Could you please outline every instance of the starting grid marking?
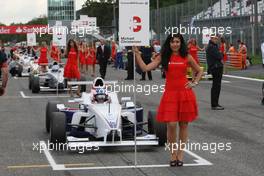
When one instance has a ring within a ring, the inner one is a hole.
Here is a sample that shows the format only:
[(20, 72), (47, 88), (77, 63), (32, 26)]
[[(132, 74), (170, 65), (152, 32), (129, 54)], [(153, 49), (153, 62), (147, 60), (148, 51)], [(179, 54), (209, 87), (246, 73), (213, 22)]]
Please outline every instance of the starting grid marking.
[(225, 77), (229, 78), (233, 78), (245, 80), (254, 81), (260, 82), (264, 82), (264, 80), (263, 79), (259, 79), (246, 77), (237, 76), (231, 75), (222, 75)]
[(61, 95), (59, 96), (55, 95), (51, 96), (53, 95), (49, 96), (51, 95), (48, 96), (48, 95), (43, 96), (45, 95), (41, 96), (30, 96), (24, 95), (26, 94), (22, 91), (20, 91), (20, 94), (22, 98), (27, 99), (34, 99), (49, 98), (70, 98), (70, 96), (68, 95), (63, 96)]
[[(47, 148), (46, 144), (44, 141), (40, 141), (40, 145), (43, 145), (44, 147), (44, 152), (45, 156), (48, 161), (50, 166), (51, 166), (52, 170), (57, 171), (64, 171), (83, 170), (96, 170), (115, 169), (128, 169), (147, 168), (155, 168), (170, 167), (170, 165), (169, 164), (151, 165), (139, 165), (121, 166), (102, 166), (84, 167), (67, 167), (67, 165), (63, 164), (57, 164), (51, 154)], [(187, 153), (195, 158), (195, 163), (184, 164), (184, 166), (209, 166), (213, 165), (212, 163), (194, 153), (188, 150), (183, 150)]]

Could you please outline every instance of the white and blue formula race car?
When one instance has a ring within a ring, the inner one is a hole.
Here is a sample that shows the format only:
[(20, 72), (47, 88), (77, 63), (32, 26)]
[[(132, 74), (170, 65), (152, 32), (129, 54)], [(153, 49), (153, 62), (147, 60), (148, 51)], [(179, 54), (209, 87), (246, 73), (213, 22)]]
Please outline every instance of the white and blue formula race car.
[[(29, 55), (22, 53), (18, 53), (20, 54), (15, 54), (15, 57), (19, 59), (15, 60), (12, 60), (9, 64), (10, 70), (13, 69), (15, 69), (15, 72), (13, 70), (13, 74), (14, 73), (16, 73), (18, 77), (20, 77), (29, 76), (31, 72), (38, 69), (39, 65), (38, 67), (37, 59), (30, 55)], [(14, 75), (12, 74), (12, 76), (16, 76)]]
[[(71, 147), (76, 148), (83, 146), (99, 147), (116, 146), (134, 146), (136, 142), (137, 146), (158, 145), (164, 145), (166, 141), (166, 125), (163, 123), (158, 123), (155, 119), (155, 111), (149, 111), (147, 122), (143, 122), (143, 108), (138, 102), (136, 105), (132, 102), (130, 97), (122, 97), (120, 103), (116, 92), (107, 92), (106, 85), (104, 84), (111, 84), (110, 82), (106, 82), (101, 78), (96, 78), (93, 83), (92, 88), (90, 93), (83, 92), (82, 97), (78, 99), (70, 100), (69, 103), (77, 103), (77, 108), (68, 107), (64, 104), (61, 104), (57, 102), (48, 102), (46, 106), (46, 130), (50, 135), (50, 143), (61, 143), (66, 144)], [(147, 124), (147, 129), (143, 128)]]
[[(66, 91), (68, 86), (67, 83), (67, 79), (64, 78), (64, 69), (63, 64), (55, 62), (51, 63), (53, 64), (47, 64), (48, 68), (46, 72), (40, 72), (39, 70), (31, 73), (29, 76), (28, 82), (28, 86), (32, 93), (38, 93), (41, 91)], [(81, 92), (85, 91), (85, 86), (82, 86), (81, 88)], [(83, 75), (80, 80), (85, 81), (85, 77)], [(76, 90), (78, 88), (75, 86), (72, 88)]]

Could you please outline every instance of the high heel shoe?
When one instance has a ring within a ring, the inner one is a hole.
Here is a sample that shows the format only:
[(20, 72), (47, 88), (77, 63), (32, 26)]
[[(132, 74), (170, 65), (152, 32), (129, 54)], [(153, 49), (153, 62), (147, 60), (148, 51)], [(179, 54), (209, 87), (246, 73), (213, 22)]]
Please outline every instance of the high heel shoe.
[(183, 162), (183, 161), (178, 160), (177, 159), (176, 164), (178, 167), (182, 167), (184, 163)]
[(171, 161), (170, 162), (170, 166), (172, 167), (176, 167), (177, 165), (177, 160), (173, 160)]

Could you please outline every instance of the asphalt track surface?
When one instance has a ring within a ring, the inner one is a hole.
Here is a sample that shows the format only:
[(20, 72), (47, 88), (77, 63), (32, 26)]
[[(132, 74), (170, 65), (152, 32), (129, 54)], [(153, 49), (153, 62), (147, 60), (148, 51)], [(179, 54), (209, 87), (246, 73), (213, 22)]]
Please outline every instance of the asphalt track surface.
[[(87, 151), (83, 154), (73, 151), (52, 151), (48, 152), (56, 164), (64, 165), (64, 168), (53, 167), (53, 163), (49, 163), (47, 155), (33, 149), (33, 143), (38, 143), (41, 141), (47, 141), (49, 137), (44, 128), (45, 120), (45, 106), (47, 102), (57, 100), (65, 102), (69, 99), (66, 93), (60, 93), (58, 98), (53, 92), (33, 94), (28, 90), (28, 82), (27, 78), (10, 78), (8, 86), (8, 91), (6, 95), (0, 99), (0, 176), (56, 176), (109, 175), (124, 176), (135, 175), (140, 176), (153, 175), (163, 175), (213, 176), (224, 176), (228, 175), (237, 176), (263, 176), (264, 170), (264, 106), (260, 105), (261, 97), (261, 82), (224, 77), (222, 87), (220, 102), (226, 109), (223, 111), (212, 111), (210, 108), (210, 93), (211, 81), (203, 81), (195, 89), (199, 106), (199, 119), (189, 125), (189, 133), (190, 143), (197, 143), (202, 144), (206, 143), (211, 146), (185, 153), (184, 162), (186, 165), (180, 168), (177, 167), (173, 168), (167, 166), (169, 161), (169, 153), (165, 151), (165, 147), (142, 147), (138, 148), (137, 159), (138, 168), (133, 168), (134, 160), (134, 147), (120, 147), (102, 148), (98, 151)], [(147, 92), (141, 93), (137, 92), (136, 97), (138, 102), (139, 100), (144, 108), (145, 119), (148, 110), (157, 108), (162, 93), (153, 93), (146, 96)], [(107, 80), (119, 80), (119, 83), (132, 85), (134, 81), (123, 81), (127, 74), (123, 71), (117, 71), (108, 66)], [(154, 81), (139, 81), (139, 76), (135, 77), (137, 85), (160, 85), (165, 82), (160, 77), (160, 71), (154, 71), (153, 74)], [(133, 96), (132, 92), (121, 92), (118, 96)], [(227, 147), (223, 147), (221, 143), (231, 146), (231, 150), (227, 150)], [(215, 151), (215, 143), (222, 146)], [(111, 169), (107, 166), (115, 166)], [(125, 166), (129, 168), (121, 168)], [(55, 168), (59, 170), (52, 170)]]

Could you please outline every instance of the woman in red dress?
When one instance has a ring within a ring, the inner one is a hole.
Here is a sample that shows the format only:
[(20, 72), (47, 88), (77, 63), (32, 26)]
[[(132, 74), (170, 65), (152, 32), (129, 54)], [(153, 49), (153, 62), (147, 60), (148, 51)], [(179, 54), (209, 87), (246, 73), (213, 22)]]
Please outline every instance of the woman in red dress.
[[(189, 53), (188, 55), (187, 47), (183, 38), (181, 34), (177, 34), (175, 35), (169, 35), (166, 40), (162, 48), (161, 55), (157, 56), (150, 64), (146, 65), (143, 61), (140, 54), (139, 50), (135, 47), (133, 47), (136, 54), (136, 60), (142, 71), (146, 72), (152, 70), (156, 68), (161, 64), (166, 72), (166, 77), (165, 92), (164, 92), (159, 105), (156, 118), (157, 118), (157, 121), (162, 122), (167, 124), (167, 140), (170, 146), (170, 150), (175, 145), (177, 140), (176, 130), (177, 122), (179, 125), (179, 144), (183, 144), (187, 142), (188, 136), (188, 123), (193, 121), (197, 118), (198, 114), (198, 110), (196, 101), (196, 97), (192, 89), (192, 88), (196, 86), (201, 78), (202, 74), (202, 71), (199, 66)], [(170, 165), (173, 166), (183, 166), (183, 147), (178, 147), (178, 151), (172, 150), (171, 154)], [(186, 76), (188, 66), (190, 66), (197, 74), (193, 82), (189, 82)]]
[[(203, 48), (202, 50), (197, 44), (196, 39), (192, 38), (194, 39), (190, 39), (190, 41), (188, 43), (188, 51), (190, 55), (191, 55), (198, 65), (200, 65), (199, 59), (198, 56), (198, 51), (202, 51), (206, 50)], [(193, 72), (191, 73), (193, 78), (194, 78), (196, 73)], [(188, 69), (189, 71), (192, 69)]]
[(196, 63), (200, 65), (199, 59), (198, 56), (198, 51), (204, 51), (204, 48), (202, 49), (198, 46), (196, 41), (193, 37), (193, 39), (190, 39), (189, 43), (188, 41), (188, 51), (189, 53), (193, 58), (196, 62)]
[(48, 60), (47, 56), (48, 58), (48, 54), (47, 53), (49, 52), (48, 49), (46, 42), (43, 41), (42, 44), (41, 48), (38, 49), (39, 53), (40, 51), (40, 56), (38, 62), (38, 63), (41, 67), (41, 71), (44, 72), (48, 71), (47, 70)]
[(117, 51), (116, 53), (117, 47), (115, 41), (112, 41), (111, 46), (111, 58), (113, 62), (115, 62), (116, 56)]
[(86, 45), (84, 42), (80, 42), (79, 47), (79, 52), (80, 66), (81, 72), (85, 72), (84, 67), (86, 63), (85, 59), (85, 55)]
[(221, 41), (220, 48), (219, 48), (221, 53), (223, 54), (223, 58), (224, 64), (227, 60), (226, 47), (226, 43), (224, 38), (222, 37), (221, 36)]
[(96, 76), (95, 75), (95, 67), (97, 62), (96, 57), (96, 50), (95, 43), (92, 42), (91, 46), (92, 48), (92, 57), (93, 61), (92, 68), (92, 77)]
[[(74, 79), (79, 80), (80, 80), (81, 76), (78, 66), (79, 65), (78, 61), (79, 63), (78, 47), (76, 43), (73, 39), (70, 39), (68, 42), (67, 47), (67, 51), (66, 53), (68, 58), (64, 69), (64, 77), (70, 81)], [(70, 90), (69, 92), (71, 96), (73, 96), (72, 91), (72, 86), (69, 86)], [(78, 86), (77, 95), (80, 96), (80, 86)]]
[(60, 55), (61, 55), (60, 50), (56, 45), (57, 44), (55, 44), (51, 42), (52, 43), (50, 56), (53, 60), (60, 63), (61, 62)]
[(91, 69), (92, 69), (91, 75), (93, 78), (95, 74), (95, 70), (93, 66), (95, 65), (96, 61), (95, 50), (92, 46), (92, 44), (87, 45), (89, 44), (87, 44), (86, 55), (86, 69), (87, 71)]

